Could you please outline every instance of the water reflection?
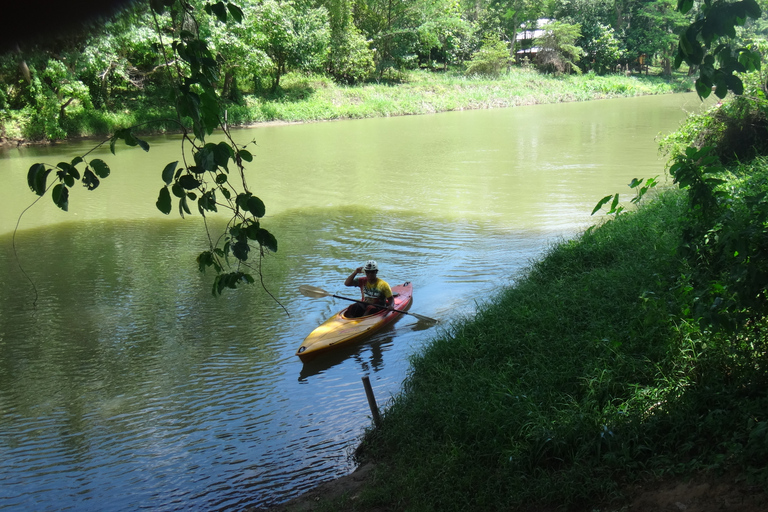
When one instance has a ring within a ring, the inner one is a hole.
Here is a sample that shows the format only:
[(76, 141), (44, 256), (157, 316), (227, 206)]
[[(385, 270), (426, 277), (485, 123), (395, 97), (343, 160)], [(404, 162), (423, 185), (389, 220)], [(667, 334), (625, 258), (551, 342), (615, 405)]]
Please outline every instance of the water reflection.
[[(396, 324), (386, 327), (369, 338), (352, 345), (342, 346), (333, 351), (320, 355), (311, 361), (304, 363), (299, 376), (299, 382), (307, 383), (309, 378), (329, 371), (336, 366), (351, 360), (358, 366), (362, 374), (376, 373), (384, 369), (384, 354), (392, 349), (395, 337), (400, 330)], [(399, 322), (404, 320), (400, 318)]]

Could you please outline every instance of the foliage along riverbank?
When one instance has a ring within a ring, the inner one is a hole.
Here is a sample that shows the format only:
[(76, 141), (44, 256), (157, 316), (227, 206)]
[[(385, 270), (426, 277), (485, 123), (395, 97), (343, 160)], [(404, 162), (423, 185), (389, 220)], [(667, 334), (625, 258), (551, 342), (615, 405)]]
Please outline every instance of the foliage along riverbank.
[(768, 393), (768, 322), (765, 315), (768, 274), (768, 164), (762, 147), (740, 144), (743, 125), (756, 132), (755, 142), (768, 137), (768, 104), (758, 96), (737, 99), (691, 122), (673, 139), (699, 145), (674, 151), (672, 175), (683, 190), (666, 190), (635, 212), (623, 214), (573, 240), (558, 244), (473, 317), (452, 324), (412, 359), (412, 367), (401, 392), (388, 403), (380, 427), (367, 431), (358, 454), (360, 463), (376, 463), (363, 491), (313, 507), (318, 510), (490, 511), (495, 510), (617, 510), (629, 504), (633, 488), (659, 479), (729, 476), (750, 492), (741, 510), (764, 510), (768, 505)]
[[(619, 74), (602, 76), (589, 73), (582, 75), (549, 75), (525, 68), (512, 68), (509, 72), (495, 78), (475, 76), (469, 77), (453, 72), (412, 71), (399, 73), (395, 81), (343, 86), (324, 76), (292, 73), (282, 79), (280, 91), (271, 95), (244, 95), (239, 102), (226, 104), (227, 121), (230, 127), (270, 122), (305, 122), (421, 114), (460, 110), (509, 107), (524, 105), (590, 100), (688, 91), (692, 90), (692, 80), (680, 74), (668, 80), (657, 76)], [(64, 121), (63, 129), (68, 138), (93, 137), (106, 137), (120, 128), (136, 126), (135, 134), (152, 134), (173, 132), (178, 129), (173, 108), (139, 98), (110, 110), (90, 110), (73, 108)], [(4, 143), (14, 145), (30, 142), (29, 118), (21, 113), (6, 118), (0, 133), (4, 133)]]

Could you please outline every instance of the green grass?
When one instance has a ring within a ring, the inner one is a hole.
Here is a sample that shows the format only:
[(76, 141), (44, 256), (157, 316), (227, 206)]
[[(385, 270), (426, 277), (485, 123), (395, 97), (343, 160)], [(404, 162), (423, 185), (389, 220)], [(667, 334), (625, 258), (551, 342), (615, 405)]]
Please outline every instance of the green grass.
[(685, 317), (680, 282), (687, 269), (674, 250), (679, 245), (685, 198), (678, 192), (667, 192), (635, 214), (624, 215), (574, 240), (556, 245), (509, 289), (481, 308), (477, 316), (452, 325), (412, 359), (412, 368), (402, 390), (386, 408), (381, 428), (366, 433), (360, 457), (378, 462), (375, 482), (358, 506), (360, 511), (380, 506), (388, 510), (431, 511), (576, 509), (621, 501), (624, 485), (639, 478), (688, 473), (696, 470), (737, 468), (765, 485), (768, 474), (760, 457), (768, 453), (768, 430), (765, 359), (768, 346), (764, 321), (757, 322), (739, 335), (710, 334)]
[[(557, 77), (541, 74), (533, 70), (513, 68), (510, 72), (497, 78), (469, 77), (454, 73), (437, 73), (418, 71), (403, 74), (403, 81), (397, 84), (373, 83), (351, 87), (339, 86), (322, 78), (316, 78), (293, 74), (285, 77), (280, 94), (268, 98), (248, 96), (247, 103), (251, 121), (310, 121), (421, 114), (468, 109), (498, 108), (543, 103), (574, 101), (677, 92), (690, 89), (691, 83), (684, 79), (668, 81), (656, 77), (615, 75), (607, 76), (586, 75)], [(242, 116), (243, 122), (248, 122), (248, 116)]]

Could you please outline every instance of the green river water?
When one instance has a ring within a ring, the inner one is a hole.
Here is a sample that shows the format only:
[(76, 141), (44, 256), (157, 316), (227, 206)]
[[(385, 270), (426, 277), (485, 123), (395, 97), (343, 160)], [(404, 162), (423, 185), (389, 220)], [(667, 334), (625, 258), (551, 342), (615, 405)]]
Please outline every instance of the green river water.
[[(92, 141), (2, 151), (0, 160), (0, 348), (0, 510), (227, 510), (273, 504), (354, 469), (349, 455), (371, 418), (360, 377), (368, 375), (382, 408), (408, 373), (408, 357), (453, 321), (467, 315), (555, 242), (599, 221), (589, 213), (600, 197), (617, 192), (628, 195), (631, 178), (664, 176), (664, 161), (657, 153), (656, 135), (674, 130), (688, 113), (701, 107), (696, 95), (688, 94), (379, 119), (261, 127), (234, 131), (238, 142), (256, 141), (247, 181), (268, 206), (263, 225), (278, 237), (279, 251), (263, 260), (264, 283), (279, 304), (257, 285), (216, 298), (210, 295), (211, 276), (197, 272), (195, 257), (207, 244), (200, 216), (166, 218), (154, 208), (164, 164), (179, 159), (176, 136), (149, 138), (150, 152), (122, 147), (115, 156), (100, 150), (113, 172), (93, 193), (79, 187), (71, 193), (69, 213), (60, 212), (47, 197), (25, 210), (35, 199), (25, 182), (31, 163), (67, 161), (94, 146)], [(303, 337), (346, 302), (332, 299), (308, 299), (297, 292), (298, 285), (309, 284), (343, 295), (356, 295), (342, 284), (351, 270), (369, 259), (379, 260), (380, 276), (392, 284), (414, 282), (413, 311), (442, 320), (436, 328), (426, 329), (408, 317), (370, 339), (304, 366), (294, 354)]]

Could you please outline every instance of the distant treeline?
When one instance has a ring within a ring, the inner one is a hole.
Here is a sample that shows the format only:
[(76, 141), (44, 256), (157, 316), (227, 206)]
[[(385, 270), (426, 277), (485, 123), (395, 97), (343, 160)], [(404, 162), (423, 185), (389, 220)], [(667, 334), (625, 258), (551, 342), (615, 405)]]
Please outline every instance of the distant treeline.
[[(339, 83), (348, 85), (371, 80), (397, 80), (403, 70), (422, 68), (431, 70), (462, 69), (469, 74), (496, 75), (515, 63), (532, 64), (545, 72), (564, 73), (591, 71), (600, 74), (621, 70), (636, 70), (652, 61), (658, 64), (662, 73), (670, 74), (680, 32), (698, 15), (696, 7), (683, 16), (672, 0), (556, 0), (540, 3), (523, 0), (487, 0), (458, 2), (450, 0), (327, 0), (307, 1), (243, 0), (235, 3), (193, 0), (173, 4), (164, 15), (154, 15), (147, 0), (133, 3), (112, 18), (45, 39), (23, 41), (0, 57), (0, 125), (21, 127), (20, 138), (65, 138), (67, 117), (81, 110), (115, 113), (140, 110), (157, 110), (173, 106), (170, 68), (190, 65), (169, 51), (167, 46), (179, 29), (207, 41), (219, 65), (220, 76), (214, 77), (223, 98), (239, 104), (248, 93), (267, 97), (280, 91), (281, 77), (292, 71), (326, 75)], [(748, 22), (737, 35), (743, 45), (765, 40), (766, 25), (760, 20)], [(188, 13), (205, 12), (209, 16), (192, 16)], [(224, 18), (237, 23), (221, 23)]]

